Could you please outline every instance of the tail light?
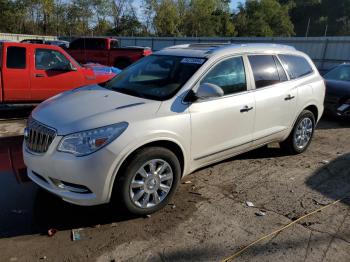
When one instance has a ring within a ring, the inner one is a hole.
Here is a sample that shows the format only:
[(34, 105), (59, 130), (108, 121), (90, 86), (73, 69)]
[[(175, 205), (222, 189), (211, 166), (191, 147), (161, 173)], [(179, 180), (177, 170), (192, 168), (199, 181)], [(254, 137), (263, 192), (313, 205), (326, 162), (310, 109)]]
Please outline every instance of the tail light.
[(142, 55), (143, 56), (147, 56), (151, 54), (152, 53), (151, 49), (144, 49)]

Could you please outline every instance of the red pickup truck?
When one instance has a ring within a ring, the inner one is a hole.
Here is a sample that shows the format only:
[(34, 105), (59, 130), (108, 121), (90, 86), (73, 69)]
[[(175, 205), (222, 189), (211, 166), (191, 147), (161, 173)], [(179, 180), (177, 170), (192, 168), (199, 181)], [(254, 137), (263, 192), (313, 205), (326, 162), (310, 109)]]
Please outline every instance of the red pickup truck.
[(112, 66), (123, 69), (139, 59), (152, 53), (151, 49), (147, 47), (141, 47), (133, 46), (121, 48), (117, 39), (111, 38), (103, 38), (94, 37), (90, 38), (78, 38), (72, 41), (69, 46), (69, 49), (66, 49), (67, 52), (80, 63), (89, 63), (87, 62), (99, 63), (103, 65)]
[(64, 91), (86, 85), (105, 82), (115, 76), (115, 71), (101, 70), (101, 65), (98, 70), (94, 70), (94, 65), (83, 67), (70, 56), (61, 47), (50, 45), (8, 42), (4, 42), (0, 44), (0, 104), (37, 103)]

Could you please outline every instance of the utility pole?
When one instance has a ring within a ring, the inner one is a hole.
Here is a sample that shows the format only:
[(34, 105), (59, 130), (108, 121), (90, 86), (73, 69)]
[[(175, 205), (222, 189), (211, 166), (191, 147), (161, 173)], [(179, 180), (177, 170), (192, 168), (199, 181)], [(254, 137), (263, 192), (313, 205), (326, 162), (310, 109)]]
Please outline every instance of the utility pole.
[(306, 34), (305, 37), (308, 37), (310, 25), (310, 20), (311, 20), (309, 17), (307, 26), (306, 30)]

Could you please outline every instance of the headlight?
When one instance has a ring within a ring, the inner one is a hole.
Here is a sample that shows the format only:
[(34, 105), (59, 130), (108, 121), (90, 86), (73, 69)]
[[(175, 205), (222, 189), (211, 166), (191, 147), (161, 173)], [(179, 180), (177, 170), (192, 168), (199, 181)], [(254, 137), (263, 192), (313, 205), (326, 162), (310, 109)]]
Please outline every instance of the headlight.
[(123, 122), (111, 125), (103, 127), (72, 134), (63, 137), (57, 149), (58, 151), (65, 152), (73, 154), (77, 156), (82, 156), (93, 153), (108, 144), (122, 134), (126, 129), (129, 123)]

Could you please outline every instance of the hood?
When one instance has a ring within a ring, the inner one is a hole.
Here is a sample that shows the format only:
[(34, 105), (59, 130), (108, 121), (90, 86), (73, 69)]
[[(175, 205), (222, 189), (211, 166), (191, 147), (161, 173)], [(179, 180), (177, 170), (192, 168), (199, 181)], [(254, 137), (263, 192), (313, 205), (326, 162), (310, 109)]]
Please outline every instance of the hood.
[(342, 96), (350, 96), (350, 82), (348, 81), (331, 80), (327, 80), (326, 78), (326, 90), (327, 94), (341, 97)]
[(93, 85), (68, 91), (53, 97), (45, 101), (35, 108), (31, 116), (38, 121), (57, 130), (58, 135), (65, 135), (71, 133), (87, 130), (104, 126), (124, 121), (128, 122), (146, 119), (154, 116), (160, 106), (161, 102), (136, 97), (109, 90), (97, 85)]

